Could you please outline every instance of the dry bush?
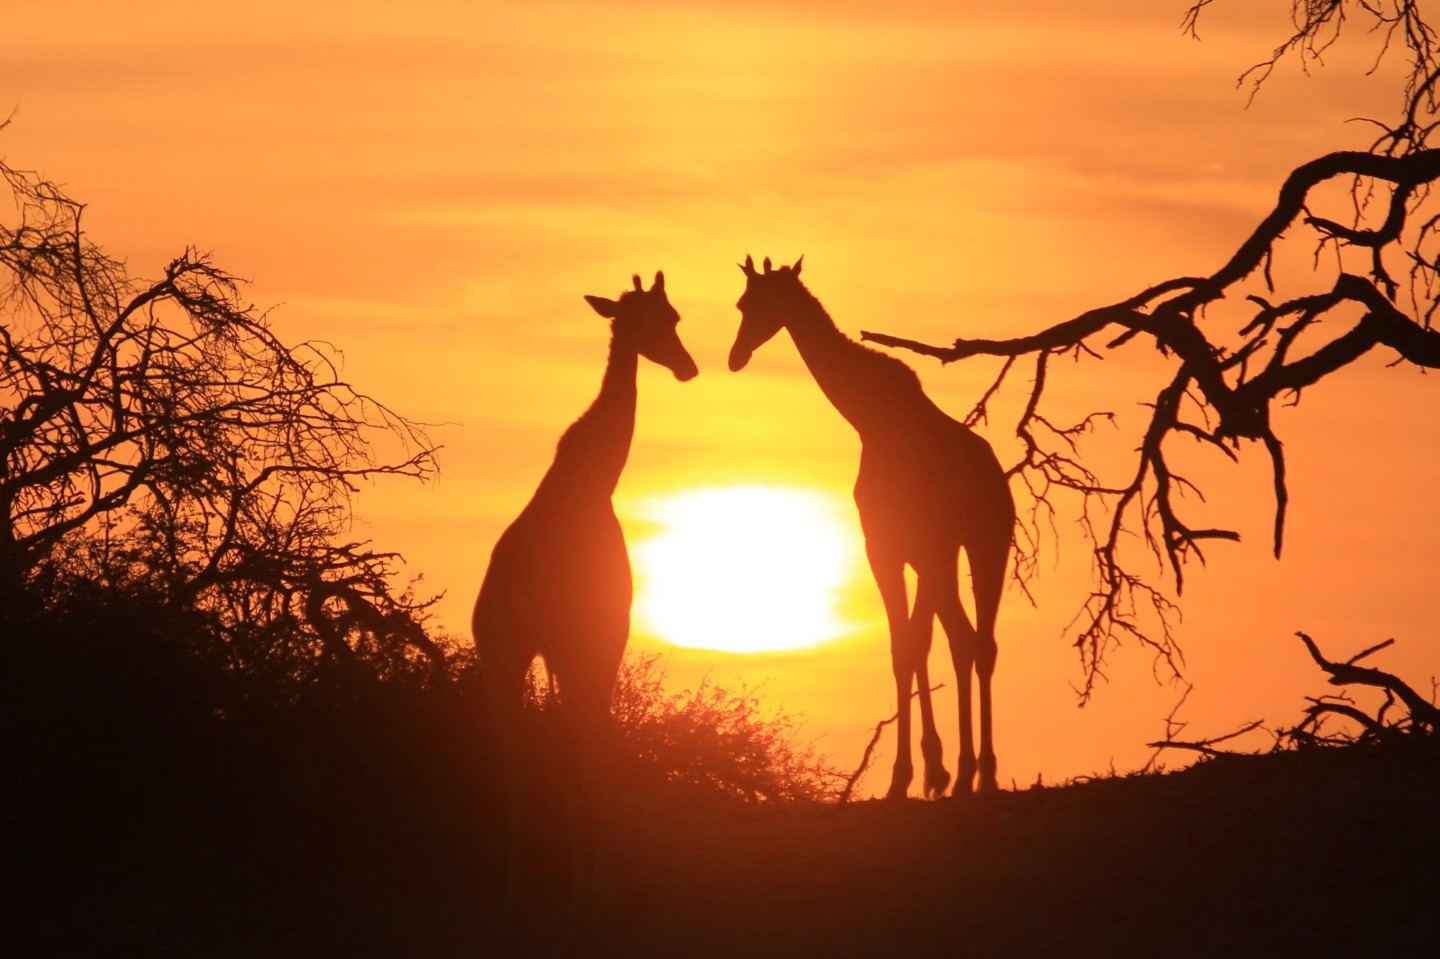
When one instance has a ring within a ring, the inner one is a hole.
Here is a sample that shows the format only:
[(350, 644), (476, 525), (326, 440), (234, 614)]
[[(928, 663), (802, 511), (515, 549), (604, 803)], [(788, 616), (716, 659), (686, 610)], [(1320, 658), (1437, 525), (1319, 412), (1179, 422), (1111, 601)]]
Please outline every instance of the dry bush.
[(671, 694), (664, 689), (664, 668), (658, 655), (627, 657), (617, 681), (612, 710), (624, 740), (626, 752), (640, 768), (672, 785), (753, 802), (800, 801), (834, 801), (845, 778), (799, 736), (800, 720), (778, 709), (766, 709), (755, 690), (742, 686), (735, 693), (720, 687), (706, 677), (695, 690)]

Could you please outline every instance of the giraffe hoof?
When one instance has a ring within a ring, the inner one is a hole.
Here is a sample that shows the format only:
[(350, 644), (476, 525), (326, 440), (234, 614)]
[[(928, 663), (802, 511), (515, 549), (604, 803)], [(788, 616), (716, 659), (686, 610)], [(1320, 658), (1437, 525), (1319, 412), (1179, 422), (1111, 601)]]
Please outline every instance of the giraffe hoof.
[(904, 782), (893, 782), (886, 794), (885, 799), (888, 801), (897, 801), (907, 799), (908, 791), (908, 783)]
[(994, 756), (986, 756), (981, 758), (978, 769), (979, 779), (977, 791), (987, 793), (998, 791), (997, 770), (997, 763)]
[(951, 780), (950, 773), (941, 766), (935, 771), (927, 772), (925, 786), (925, 795), (927, 799), (933, 799), (944, 795)]

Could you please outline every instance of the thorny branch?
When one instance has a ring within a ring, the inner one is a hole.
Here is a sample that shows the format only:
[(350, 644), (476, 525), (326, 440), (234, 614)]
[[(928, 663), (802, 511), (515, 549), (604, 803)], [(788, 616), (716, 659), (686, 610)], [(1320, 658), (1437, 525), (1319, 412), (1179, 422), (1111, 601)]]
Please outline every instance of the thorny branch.
[[(1283, 444), (1272, 423), (1272, 411), (1375, 349), (1420, 369), (1440, 368), (1440, 332), (1432, 327), (1440, 295), (1440, 211), (1431, 210), (1432, 187), (1440, 177), (1440, 151), (1426, 145), (1435, 124), (1435, 80), (1440, 71), (1433, 35), (1413, 1), (1296, 0), (1296, 33), (1241, 80), (1259, 85), (1282, 58), (1293, 53), (1309, 63), (1335, 41), (1346, 15), (1371, 18), (1388, 43), (1409, 52), (1411, 67), (1403, 115), (1369, 150), (1328, 153), (1295, 169), (1281, 186), (1274, 205), (1228, 259), (1206, 275), (1178, 276), (1028, 335), (1006, 339), (960, 338), (944, 347), (882, 333), (862, 333), (867, 341), (936, 358), (945, 363), (980, 356), (1004, 357), (1004, 367), (969, 417), (978, 423), (1022, 358), (1034, 357), (1033, 380), (1013, 429), (1021, 451), (1009, 471), (1029, 495), (1030, 507), (1017, 534), (1019, 579), (1031, 575), (1042, 527), (1052, 527), (1063, 495), (1078, 499), (1081, 527), (1093, 546), (1094, 588), (1068, 628), (1084, 668), (1083, 700), (1092, 693), (1108, 651), (1126, 638), (1145, 644), (1175, 673), (1184, 662), (1172, 630), (1179, 611), (1165, 586), (1137, 570), (1130, 543), (1141, 544), (1173, 582), (1175, 598), (1183, 592), (1185, 566), (1211, 542), (1239, 540), (1238, 531), (1190, 523), (1184, 501), (1202, 491), (1174, 468), (1177, 439), (1235, 460), (1253, 445), (1263, 449), (1272, 477), (1274, 554), (1281, 554), (1289, 496)], [(1116, 482), (1084, 455), (1083, 441), (1097, 423), (1117, 423), (1112, 411), (1093, 411), (1062, 427), (1046, 405), (1051, 359), (1063, 355), (1092, 363), (1135, 341), (1149, 343), (1168, 370), (1168, 380), (1157, 386), (1130, 465)], [(1282, 251), (1304, 243), (1333, 255), (1314, 259), (1310, 288), (1277, 297), (1275, 262)], [(1193, 5), (1185, 23), (1192, 33), (1208, 0)], [(1338, 195), (1350, 197), (1339, 214), (1319, 212)], [(1409, 272), (1404, 285), (1394, 278), (1401, 267)]]

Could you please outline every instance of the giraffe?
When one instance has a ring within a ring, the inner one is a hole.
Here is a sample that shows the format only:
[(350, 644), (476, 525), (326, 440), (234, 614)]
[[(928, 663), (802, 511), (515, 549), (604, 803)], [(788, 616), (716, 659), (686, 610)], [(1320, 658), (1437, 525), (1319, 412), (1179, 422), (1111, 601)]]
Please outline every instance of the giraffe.
[[(905, 363), (848, 339), (800, 280), (803, 258), (772, 270), (768, 257), (759, 271), (749, 255), (741, 266), (747, 285), (737, 304), (742, 320), (728, 360), (731, 371), (740, 371), (757, 349), (786, 327), (806, 366), (829, 401), (859, 434), (862, 446), (854, 493), (868, 560), (886, 611), (897, 700), (897, 752), (887, 798), (904, 799), (913, 776), (910, 739), (911, 681), (918, 681), (925, 796), (942, 795), (949, 783), (929, 693), (927, 662), (937, 615), (946, 634), (956, 670), (959, 705), (960, 764), (955, 793), (971, 792), (978, 771), (980, 790), (996, 789), (996, 762), (992, 734), (991, 682), (997, 657), (995, 626), (1014, 529), (1015, 508), (1005, 475), (987, 441), (940, 410), (925, 394), (915, 373)], [(976, 620), (972, 626), (960, 600), (957, 557), (963, 547), (971, 572)], [(979, 748), (978, 761), (972, 737), (972, 671), (978, 679)], [(907, 564), (915, 571), (916, 597), (911, 611), (904, 577)]]
[(651, 290), (644, 290), (640, 277), (616, 300), (586, 295), (594, 312), (610, 320), (609, 356), (597, 398), (561, 436), (552, 462), (527, 505), (497, 541), (474, 608), (472, 626), (483, 696), (498, 734), (511, 810), (509, 871), (513, 882), (525, 819), (522, 745), (518, 741), (525, 684), (532, 661), (541, 657), (557, 693), (565, 763), (576, 762), (571, 780), (578, 796), (566, 806), (572, 825), (586, 814), (575, 807), (587, 800), (597, 752), (605, 749), (612, 691), (629, 636), (633, 579), (625, 540), (611, 500), (628, 457), (635, 426), (638, 360), (642, 356), (670, 370), (682, 383), (697, 375), (697, 367), (676, 333), (679, 315), (667, 299), (663, 273), (657, 271)]

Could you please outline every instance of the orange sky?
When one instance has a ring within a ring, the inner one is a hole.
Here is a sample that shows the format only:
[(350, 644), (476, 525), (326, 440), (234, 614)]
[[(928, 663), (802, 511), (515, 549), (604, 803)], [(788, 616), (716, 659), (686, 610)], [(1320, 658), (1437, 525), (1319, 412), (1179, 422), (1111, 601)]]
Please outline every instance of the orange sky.
[[(1175, 275), (1213, 270), (1265, 212), (1284, 174), (1315, 154), (1364, 145), (1368, 131), (1344, 119), (1383, 112), (1395, 87), (1340, 57), (1310, 79), (1284, 68), (1249, 109), (1233, 78), (1281, 39), (1288, 2), (1218, 4), (1197, 43), (1178, 31), (1185, 3), (1125, 0), (964, 5), (942, 2), (469, 2), (302, 4), (265, 0), (214, 10), (183, 2), (9, 2), (0, 42), (0, 113), (17, 108), (0, 150), (13, 166), (41, 169), (86, 203), (91, 235), (145, 276), (190, 243), (248, 279), (284, 337), (331, 340), (345, 351), (347, 377), (411, 417), (435, 422), (445, 476), (428, 488), (377, 486), (360, 501), (368, 531), (446, 597), (439, 609), (450, 630), (461, 634), (493, 541), (531, 494), (561, 432), (595, 395), (607, 333), (580, 295), (617, 295), (632, 273), (662, 269), (702, 376), (683, 386), (655, 367), (641, 370), (638, 435), (616, 506), (635, 533), (636, 505), (647, 497), (715, 483), (783, 482), (848, 496), (859, 446), (782, 337), (738, 377), (725, 371), (743, 255), (806, 256), (806, 280), (844, 330), (874, 329), (931, 341), (1024, 333)], [(1371, 358), (1279, 415), (1293, 482), (1286, 559), (1270, 559), (1264, 458), (1205, 473), (1211, 509), (1247, 534), (1243, 545), (1212, 547), (1209, 569), (1191, 569), (1181, 637), (1196, 690), (1185, 712), (1194, 735), (1219, 733), (1258, 717), (1285, 724), (1323, 683), (1291, 634), (1304, 628), (1336, 656), (1394, 635), (1401, 646), (1379, 662), (1424, 687), (1438, 666), (1429, 593), (1440, 517), (1433, 381)], [(1081, 677), (1061, 631), (1083, 597), (1085, 549), (1064, 525), (1060, 567), (1039, 584), (1037, 609), (1012, 592), (1001, 612), (997, 715), (1002, 782), (1060, 778), (1140, 764), (1178, 692), (1153, 682), (1144, 650), (1120, 649), (1096, 701), (1079, 711), (1069, 686)], [(671, 655), (673, 682), (761, 683), (766, 701), (809, 718), (805, 731), (846, 768), (853, 765), (872, 725), (893, 710), (888, 654), (871, 582), (858, 575), (846, 602), (870, 628), (818, 650), (780, 656)], [(936, 402), (962, 415), (994, 367), (984, 360), (949, 368), (912, 358)], [(1118, 364), (1074, 370), (1060, 388), (1079, 405), (1132, 374)], [(1130, 403), (1153, 397), (1155, 384), (1135, 380)], [(952, 711), (941, 711), (949, 756), (954, 756)], [(932, 675), (953, 683), (938, 651)], [(1003, 421), (986, 434), (1004, 452)]]

